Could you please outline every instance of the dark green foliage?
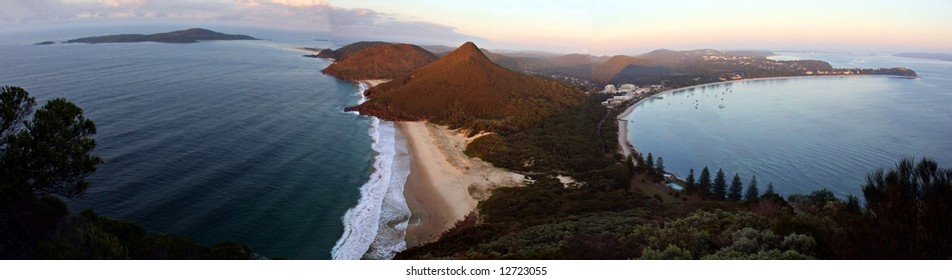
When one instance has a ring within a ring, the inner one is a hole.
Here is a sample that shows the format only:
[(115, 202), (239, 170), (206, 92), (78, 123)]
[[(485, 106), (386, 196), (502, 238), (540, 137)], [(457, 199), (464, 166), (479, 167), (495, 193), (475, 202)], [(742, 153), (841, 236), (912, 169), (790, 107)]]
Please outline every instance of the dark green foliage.
[(738, 174), (735, 173), (727, 195), (728, 200), (733, 201), (740, 201), (742, 198), (743, 184)]
[(707, 166), (705, 166), (702, 171), (697, 184), (697, 190), (701, 193), (706, 196), (711, 196), (712, 185), (711, 176)]
[[(573, 110), (553, 115), (530, 127), (516, 132), (501, 132), (479, 137), (466, 147), (465, 153), (470, 156), (477, 157), (492, 163), (496, 166), (524, 172), (543, 173), (556, 172), (567, 175), (594, 188), (622, 188), (628, 185), (631, 171), (625, 164), (605, 155), (613, 154), (614, 150), (605, 150), (606, 145), (614, 149), (617, 145), (617, 127), (614, 122), (601, 122), (607, 114), (606, 109), (599, 104), (597, 99), (591, 98)], [(611, 142), (602, 145), (603, 139)]]
[[(659, 225), (640, 225), (625, 238), (636, 243), (643, 243), (645, 249), (642, 258), (657, 259), (664, 255), (673, 259), (691, 256), (703, 259), (798, 259), (811, 258), (815, 242), (810, 237), (797, 234), (778, 236), (769, 229), (769, 219), (749, 212), (732, 212), (718, 209), (713, 211), (698, 211), (684, 217)], [(659, 254), (655, 248), (667, 248), (668, 254)]]
[(772, 182), (769, 182), (766, 189), (767, 190), (763, 193), (762, 197), (765, 196), (776, 196), (780, 195), (776, 193), (772, 184)]
[(645, 165), (650, 169), (650, 173), (652, 173), (656, 171), (656, 169), (652, 169), (656, 166), (655, 165), (652, 153), (649, 152), (645, 161)]
[(35, 98), (29, 96), (26, 91), (19, 87), (11, 87), (5, 86), (0, 89), (0, 150), (5, 146), (7, 136), (15, 132), (23, 121), (32, 113), (36, 103)]
[(727, 192), (727, 187), (726, 176), (722, 169), (719, 169), (713, 183), (712, 189), (711, 193), (715, 199), (722, 200), (726, 198)]
[(748, 185), (747, 191), (746, 192), (744, 198), (745, 201), (756, 201), (759, 197), (760, 196), (759, 191), (757, 185), (758, 185), (756, 177), (756, 175), (753, 175)]
[[(945, 236), (951, 235), (948, 204), (941, 195), (952, 192), (949, 179), (952, 174), (927, 160), (916, 165), (904, 161), (888, 173), (873, 173), (865, 190), (870, 196), (864, 209), (856, 197), (839, 200), (830, 191), (821, 189), (805, 195), (791, 195), (789, 203), (768, 185), (768, 191), (758, 198), (744, 203), (708, 200), (698, 203), (661, 204), (653, 198), (616, 191), (599, 191), (587, 189), (564, 189), (555, 179), (545, 178), (526, 188), (500, 189), (488, 200), (480, 204), (481, 221), (464, 228), (452, 231), (439, 241), (401, 253), (399, 258), (588, 259), (806, 259), (814, 258), (829, 259), (945, 259), (952, 257)], [(900, 185), (918, 191), (899, 191)]]
[(251, 259), (256, 258), (246, 246), (232, 242), (222, 242), (211, 248), (205, 247), (186, 237), (149, 233), (140, 225), (124, 221), (105, 218), (100, 216), (92, 210), (87, 209), (77, 216), (71, 218), (67, 223), (76, 225), (60, 233), (50, 240), (39, 242), (36, 246), (34, 258), (43, 259)]
[(795, 207), (800, 210), (814, 213), (821, 211), (829, 207), (831, 203), (840, 202), (831, 191), (824, 189), (820, 189), (814, 191), (807, 195), (797, 194), (790, 195), (787, 200)]
[(892, 169), (888, 171), (879, 170), (869, 175), (863, 190), (868, 213), (866, 222), (869, 229), (877, 229), (867, 234), (882, 241), (870, 245), (870, 249), (881, 254), (873, 258), (912, 258), (945, 259), (952, 257), (952, 212), (952, 170), (938, 168), (937, 163), (929, 159), (923, 159), (915, 164), (913, 159), (903, 159)]
[(687, 250), (684, 250), (672, 244), (662, 251), (660, 250), (655, 250), (650, 247), (646, 247), (642, 252), (641, 259), (648, 260), (689, 260), (693, 259), (691, 252)]
[(37, 194), (53, 194), (65, 197), (73, 197), (81, 195), (89, 185), (85, 178), (96, 170), (96, 166), (103, 161), (99, 157), (91, 154), (96, 145), (96, 141), (90, 137), (96, 133), (96, 128), (93, 122), (85, 118), (81, 109), (72, 103), (62, 99), (54, 99), (47, 102), (41, 109), (37, 110), (32, 121), (27, 123), (25, 130), (7, 137), (6, 148), (0, 161), (4, 183), (14, 188)]
[(697, 191), (696, 186), (697, 188), (696, 183), (697, 184), (695, 179), (694, 168), (690, 169), (689, 174), (686, 179), (686, 189), (690, 192), (695, 192)]
[(655, 170), (656, 174), (664, 174), (665, 172), (664, 162), (662, 157), (658, 157), (657, 164), (656, 162)]

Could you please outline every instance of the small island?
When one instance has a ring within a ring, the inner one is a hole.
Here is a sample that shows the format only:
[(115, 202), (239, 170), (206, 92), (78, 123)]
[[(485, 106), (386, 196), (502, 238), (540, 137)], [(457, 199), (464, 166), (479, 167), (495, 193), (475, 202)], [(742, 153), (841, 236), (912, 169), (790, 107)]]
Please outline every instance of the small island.
[(42, 41), (44, 42), (39, 42), (32, 44), (35, 45), (51, 45), (55, 43), (56, 42), (50, 41)]
[(90, 44), (113, 43), (159, 42), (162, 43), (196, 43), (200, 41), (242, 40), (260, 40), (246, 35), (226, 34), (200, 28), (192, 28), (190, 29), (182, 30), (164, 33), (148, 34), (124, 34), (87, 37), (69, 40), (64, 43), (85, 43)]

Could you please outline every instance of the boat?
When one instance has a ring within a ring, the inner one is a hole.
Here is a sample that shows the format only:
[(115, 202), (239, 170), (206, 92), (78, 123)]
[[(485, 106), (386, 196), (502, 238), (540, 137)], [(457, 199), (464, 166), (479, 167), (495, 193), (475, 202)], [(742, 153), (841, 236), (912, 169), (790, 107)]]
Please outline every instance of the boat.
[(725, 108), (725, 105), (722, 104), (717, 107), (721, 108)]

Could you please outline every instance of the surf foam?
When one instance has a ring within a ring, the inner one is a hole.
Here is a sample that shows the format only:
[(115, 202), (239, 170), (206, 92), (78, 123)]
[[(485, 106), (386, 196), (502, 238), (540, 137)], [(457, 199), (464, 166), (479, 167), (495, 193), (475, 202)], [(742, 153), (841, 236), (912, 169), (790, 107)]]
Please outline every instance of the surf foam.
[[(344, 233), (331, 251), (332, 259), (391, 259), (399, 252), (406, 249), (405, 236), (410, 214), (404, 194), (404, 186), (410, 171), (410, 158), (409, 149), (404, 137), (397, 137), (397, 132), (392, 122), (373, 118), (369, 132), (373, 140), (372, 147), (375, 153), (374, 170), (369, 179), (360, 189), (361, 195), (357, 205), (347, 211), (343, 217)], [(363, 92), (368, 87), (362, 81), (357, 88), (361, 98), (358, 104), (367, 100)]]

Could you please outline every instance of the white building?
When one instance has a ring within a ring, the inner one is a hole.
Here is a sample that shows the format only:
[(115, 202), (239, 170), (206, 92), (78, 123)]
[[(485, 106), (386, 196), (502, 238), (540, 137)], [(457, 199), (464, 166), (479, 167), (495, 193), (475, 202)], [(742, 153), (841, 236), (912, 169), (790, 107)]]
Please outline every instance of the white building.
[(603, 93), (613, 94), (618, 92), (615, 86), (611, 84), (607, 84), (609, 85), (606, 85), (603, 91)]
[(637, 88), (635, 85), (631, 84), (623, 84), (625, 85), (621, 85), (618, 89), (619, 91), (630, 92), (634, 92)]

